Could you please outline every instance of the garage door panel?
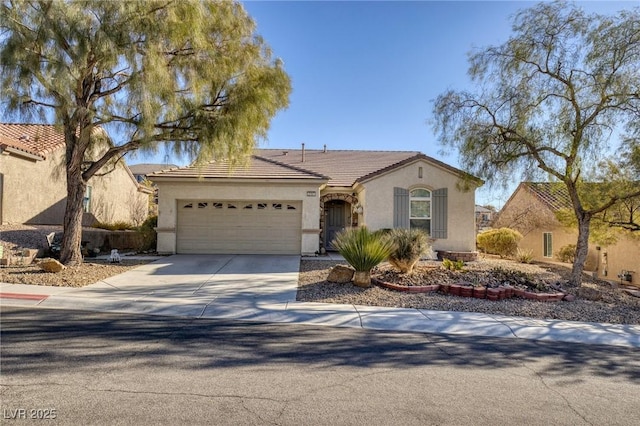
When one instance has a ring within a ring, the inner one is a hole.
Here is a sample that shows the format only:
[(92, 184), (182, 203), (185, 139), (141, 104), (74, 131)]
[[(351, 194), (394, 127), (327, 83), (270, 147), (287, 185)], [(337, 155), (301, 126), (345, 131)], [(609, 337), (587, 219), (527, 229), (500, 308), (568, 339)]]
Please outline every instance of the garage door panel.
[(301, 202), (288, 202), (263, 200), (247, 201), (221, 200), (178, 200), (178, 211), (177, 253), (228, 253), (251, 254), (300, 254), (301, 236)]

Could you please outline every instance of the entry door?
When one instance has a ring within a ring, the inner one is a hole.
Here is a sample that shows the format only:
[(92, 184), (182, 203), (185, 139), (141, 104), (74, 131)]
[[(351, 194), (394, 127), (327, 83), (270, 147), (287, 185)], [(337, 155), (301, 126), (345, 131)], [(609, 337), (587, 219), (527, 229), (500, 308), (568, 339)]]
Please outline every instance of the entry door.
[(333, 250), (332, 242), (338, 232), (344, 230), (348, 223), (347, 221), (348, 217), (348, 204), (341, 200), (333, 200), (326, 203), (326, 218), (325, 223), (326, 229), (325, 248), (328, 250)]

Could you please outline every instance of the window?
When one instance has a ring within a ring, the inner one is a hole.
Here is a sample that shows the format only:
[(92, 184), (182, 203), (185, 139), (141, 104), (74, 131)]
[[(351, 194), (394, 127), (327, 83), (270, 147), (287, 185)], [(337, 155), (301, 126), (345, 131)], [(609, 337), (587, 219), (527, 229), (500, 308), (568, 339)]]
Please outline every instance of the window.
[(198, 208), (203, 209), (201, 208), (206, 208), (208, 205), (208, 203), (204, 202), (199, 202), (198, 204)]
[(243, 209), (253, 209), (253, 204), (248, 204), (244, 206)]
[(192, 209), (193, 207), (193, 203), (188, 203), (184, 205), (183, 208), (184, 209)]
[(552, 233), (543, 233), (543, 244), (544, 248), (543, 249), (544, 251), (543, 256), (549, 258), (553, 257), (552, 235)]
[(222, 209), (223, 207), (223, 203), (217, 202), (212, 202), (212, 207), (215, 209)]
[(419, 188), (410, 191), (410, 228), (415, 229), (422, 229), (430, 235), (431, 235), (431, 191)]
[(92, 188), (91, 186), (87, 186), (85, 191), (85, 195), (83, 199), (83, 210), (86, 214), (91, 212), (91, 202)]

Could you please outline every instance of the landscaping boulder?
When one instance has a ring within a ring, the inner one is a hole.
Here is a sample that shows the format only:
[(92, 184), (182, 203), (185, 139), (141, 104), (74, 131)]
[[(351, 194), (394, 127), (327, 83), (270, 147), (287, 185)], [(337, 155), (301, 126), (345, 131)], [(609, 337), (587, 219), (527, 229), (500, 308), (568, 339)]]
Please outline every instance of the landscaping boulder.
[(39, 265), (43, 271), (47, 272), (56, 273), (61, 271), (66, 268), (63, 264), (54, 259), (47, 259), (40, 262), (39, 261)]
[(581, 287), (578, 291), (578, 297), (588, 300), (595, 301), (597, 301), (601, 300), (603, 296), (601, 292), (593, 288), (585, 287)]
[(348, 266), (342, 265), (337, 265), (332, 268), (327, 277), (327, 281), (337, 283), (348, 283), (352, 281), (355, 271), (354, 269)]

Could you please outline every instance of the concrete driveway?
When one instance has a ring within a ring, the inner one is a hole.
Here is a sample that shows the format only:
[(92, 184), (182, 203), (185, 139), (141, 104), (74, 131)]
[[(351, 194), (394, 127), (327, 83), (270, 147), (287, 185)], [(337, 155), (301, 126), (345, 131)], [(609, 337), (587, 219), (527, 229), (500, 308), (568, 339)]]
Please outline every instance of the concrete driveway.
[(213, 315), (212, 309), (233, 307), (237, 311), (243, 309), (277, 307), (296, 300), (300, 256), (278, 255), (174, 255), (136, 268), (80, 289), (70, 289), (55, 295), (42, 302), (40, 306), (107, 311), (120, 311), (191, 316), (201, 316), (206, 312)]

